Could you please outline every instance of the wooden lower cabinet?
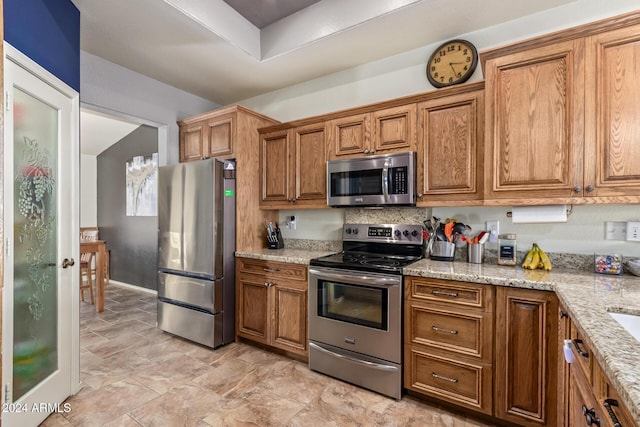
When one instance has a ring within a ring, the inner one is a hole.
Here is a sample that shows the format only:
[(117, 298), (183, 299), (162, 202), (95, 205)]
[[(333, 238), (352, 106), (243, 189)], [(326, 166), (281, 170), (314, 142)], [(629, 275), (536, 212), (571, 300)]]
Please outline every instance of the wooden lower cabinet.
[(570, 340), (569, 347), (573, 356), (573, 362), (569, 364), (561, 355), (559, 374), (560, 381), (559, 386), (558, 413), (563, 415), (558, 417), (558, 425), (569, 427), (591, 425), (605, 427), (633, 427), (638, 425), (622, 402), (619, 395), (606, 376), (598, 361), (594, 357), (587, 338), (577, 326), (572, 322), (564, 308), (560, 307), (560, 322), (558, 347), (562, 350), (565, 340)]
[(495, 414), (497, 418), (525, 426), (557, 425), (557, 373), (558, 353), (557, 349), (558, 335), (558, 302), (555, 293), (543, 291), (497, 286), (496, 291), (496, 307), (494, 401)]
[(405, 277), (405, 348), (404, 385), (408, 390), (451, 403), (488, 415), (492, 413), (493, 286), (444, 280), (415, 277)]
[(284, 263), (244, 258), (236, 258), (236, 297), (237, 319), (236, 336), (306, 357), (308, 350), (307, 325), (307, 269), (305, 265)]

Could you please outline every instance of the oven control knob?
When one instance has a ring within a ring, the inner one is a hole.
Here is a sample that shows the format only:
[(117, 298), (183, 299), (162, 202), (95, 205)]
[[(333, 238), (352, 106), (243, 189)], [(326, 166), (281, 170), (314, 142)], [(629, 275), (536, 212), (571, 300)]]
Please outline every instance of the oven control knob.
[(350, 227), (349, 229), (348, 226), (345, 230), (345, 232), (347, 235), (351, 234), (352, 231)]
[(414, 237), (418, 236), (418, 232), (417, 230), (413, 230), (411, 233), (412, 236)]
[(401, 233), (401, 231), (399, 230), (395, 230), (395, 232), (394, 233), (396, 237), (400, 237)]
[(402, 234), (406, 237), (409, 235), (409, 231), (405, 229)]
[(359, 234), (358, 233), (358, 228), (353, 228), (352, 233), (355, 235)]

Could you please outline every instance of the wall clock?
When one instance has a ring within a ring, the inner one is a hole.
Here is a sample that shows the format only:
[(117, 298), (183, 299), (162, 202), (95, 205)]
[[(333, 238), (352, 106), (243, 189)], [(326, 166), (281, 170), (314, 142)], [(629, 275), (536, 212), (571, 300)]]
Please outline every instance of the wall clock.
[(471, 43), (465, 40), (459, 39), (454, 39), (446, 42), (439, 46), (431, 55), (428, 60), (426, 72), (428, 80), (434, 87), (439, 88), (462, 83), (468, 80), (475, 70), (478, 62), (478, 55), (475, 46)]

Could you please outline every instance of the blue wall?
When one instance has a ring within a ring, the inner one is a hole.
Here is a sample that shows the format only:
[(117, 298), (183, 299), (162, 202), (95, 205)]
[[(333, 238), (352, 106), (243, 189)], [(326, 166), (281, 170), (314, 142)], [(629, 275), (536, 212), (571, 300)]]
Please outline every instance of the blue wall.
[(77, 91), (80, 92), (80, 13), (70, 0), (4, 0), (4, 39), (13, 46)]

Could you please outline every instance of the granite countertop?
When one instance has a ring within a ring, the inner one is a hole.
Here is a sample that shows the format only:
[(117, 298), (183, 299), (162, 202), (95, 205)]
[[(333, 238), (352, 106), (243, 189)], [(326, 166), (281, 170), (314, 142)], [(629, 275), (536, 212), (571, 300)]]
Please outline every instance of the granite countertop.
[(548, 272), (541, 270), (525, 270), (519, 267), (512, 267), (487, 264), (471, 264), (464, 262), (446, 262), (423, 259), (403, 269), (404, 275), (410, 275), (541, 290), (554, 291), (572, 319), (585, 334), (591, 345), (592, 352), (636, 421), (640, 420), (640, 342), (635, 339), (607, 313), (611, 311), (640, 315), (640, 277), (626, 275), (614, 276), (568, 270), (555, 270)]
[(335, 253), (335, 251), (302, 249), (290, 249), (286, 248), (282, 249), (271, 249), (264, 248), (248, 251), (236, 251), (236, 257), (241, 257), (274, 261), (308, 265), (311, 259)]
[[(640, 344), (609, 315), (608, 311), (614, 311), (640, 315), (640, 277), (626, 275), (620, 276), (611, 276), (579, 271), (555, 269), (549, 273), (543, 270), (527, 270), (517, 267), (488, 264), (472, 264), (464, 262), (446, 262), (423, 259), (403, 269), (404, 275), (409, 275), (531, 289), (555, 292), (572, 319), (585, 334), (591, 345), (592, 352), (635, 419), (640, 421)], [(336, 251), (285, 248), (277, 250), (262, 249), (236, 252), (236, 256), (309, 265), (310, 259), (330, 254)]]

